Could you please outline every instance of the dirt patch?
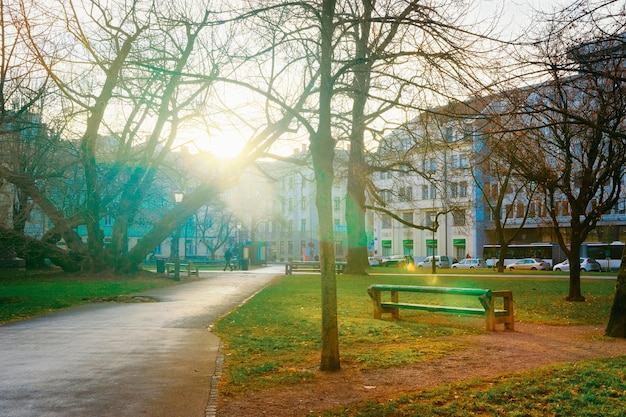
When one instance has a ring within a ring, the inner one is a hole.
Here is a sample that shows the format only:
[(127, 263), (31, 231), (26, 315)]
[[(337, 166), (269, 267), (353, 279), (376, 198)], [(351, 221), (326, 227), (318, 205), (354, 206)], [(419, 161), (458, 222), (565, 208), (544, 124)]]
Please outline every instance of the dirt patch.
[(467, 348), (435, 360), (411, 366), (363, 372), (342, 364), (342, 370), (334, 373), (317, 372), (313, 382), (287, 387), (280, 387), (257, 392), (250, 392), (234, 397), (220, 397), (217, 416), (222, 417), (256, 417), (260, 416), (289, 417), (303, 416), (339, 406), (366, 400), (376, 400), (396, 398), (403, 394), (448, 383), (494, 376), (501, 374), (526, 370), (552, 364), (615, 356), (626, 355), (626, 340), (602, 337), (605, 328), (589, 326), (550, 326), (516, 323), (515, 331), (500, 331), (476, 335), (461, 336), (455, 339), (469, 342)]

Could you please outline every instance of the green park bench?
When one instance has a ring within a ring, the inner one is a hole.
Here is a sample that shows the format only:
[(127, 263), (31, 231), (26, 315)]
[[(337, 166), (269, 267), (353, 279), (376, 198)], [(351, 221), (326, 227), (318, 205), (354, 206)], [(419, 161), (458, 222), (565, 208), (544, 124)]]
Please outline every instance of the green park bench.
[[(192, 275), (199, 276), (199, 269), (197, 265), (193, 263), (180, 263), (180, 271), (185, 271), (188, 277)], [(175, 263), (171, 263), (166, 263), (165, 268), (166, 276), (175, 271)]]
[[(429, 286), (396, 285), (374, 284), (368, 287), (367, 291), (373, 302), (373, 314), (375, 319), (380, 319), (383, 313), (390, 313), (394, 319), (399, 319), (399, 309), (423, 310), (433, 312), (439, 312), (476, 315), (485, 315), (486, 330), (495, 331), (496, 324), (504, 324), (506, 330), (514, 330), (514, 312), (512, 291), (506, 290), (499, 290), (495, 291), (488, 289), (460, 288)], [(423, 304), (408, 302), (400, 302), (399, 297), (400, 292), (409, 293), (425, 293), (470, 296), (476, 296), (480, 302), (481, 307), (462, 307), (431, 304)], [(382, 301), (382, 293), (390, 292), (390, 301)], [(495, 301), (496, 297), (502, 299), (501, 308), (497, 310)]]
[[(285, 264), (285, 275), (293, 275), (293, 272), (320, 272), (321, 270), (320, 261), (292, 261)], [(336, 262), (335, 265), (336, 274), (340, 274), (344, 272), (346, 264), (345, 262)]]

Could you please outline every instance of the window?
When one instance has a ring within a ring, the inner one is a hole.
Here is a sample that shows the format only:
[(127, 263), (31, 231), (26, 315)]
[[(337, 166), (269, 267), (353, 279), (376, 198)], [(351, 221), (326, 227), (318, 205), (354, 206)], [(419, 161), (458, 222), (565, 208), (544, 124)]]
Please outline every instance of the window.
[(435, 184), (431, 184), (430, 187), (430, 199), (436, 199), (437, 197), (436, 187), (433, 185)]
[(302, 210), (305, 210), (306, 208), (306, 196), (302, 196), (301, 199), (301, 203), (300, 205)]
[(408, 186), (410, 187), (400, 187), (399, 194), (399, 201), (412, 201), (412, 187)]
[(451, 162), (452, 164), (452, 168), (454, 169), (458, 169), (460, 165), (459, 164), (459, 155), (454, 154), (453, 153)]
[(301, 219), (300, 231), (302, 232), (306, 232), (306, 219)]
[(467, 123), (464, 126), (463, 134), (464, 138), (464, 140), (470, 140), (473, 138), (474, 134), (473, 128), (471, 124)]
[(288, 233), (293, 233), (293, 220), (289, 220), (288, 223)]
[(468, 189), (468, 185), (467, 181), (463, 181), (459, 183), (459, 189), (458, 191), (459, 197), (467, 197)]
[(461, 154), (459, 158), (460, 167), (464, 169), (467, 169), (469, 166), (469, 160), (467, 155), (465, 154)]
[(391, 228), (392, 223), (391, 222), (392, 220), (390, 215), (386, 214), (382, 214), (381, 216), (381, 220), (382, 226), (380, 226), (384, 229), (388, 229)]
[(465, 211), (459, 210), (457, 210), (452, 212), (453, 221), (453, 225), (456, 226), (463, 226), (466, 224)]
[(450, 184), (450, 198), (457, 198), (458, 196), (458, 183), (454, 182), (453, 182), (451, 183)]
[(341, 199), (339, 197), (335, 197), (334, 200), (334, 209), (335, 211), (339, 211), (341, 208)]
[[(413, 222), (413, 213), (412, 211), (410, 212), (403, 212), (402, 214), (402, 218), (404, 221), (412, 224)], [(411, 226), (403, 225), (405, 227), (409, 227)]]
[(293, 254), (293, 249), (294, 249), (293, 245), (293, 241), (289, 240), (287, 244), (287, 250), (289, 255)]
[(426, 185), (422, 185), (421, 187), (422, 193), (421, 191), (422, 196), (422, 200), (427, 200), (428, 198), (428, 186)]

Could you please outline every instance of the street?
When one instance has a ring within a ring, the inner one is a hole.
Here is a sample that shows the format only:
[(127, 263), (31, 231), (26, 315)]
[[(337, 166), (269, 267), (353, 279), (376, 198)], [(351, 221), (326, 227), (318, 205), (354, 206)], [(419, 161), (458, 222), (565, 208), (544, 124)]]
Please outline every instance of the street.
[(211, 323), (261, 289), (277, 276), (284, 274), (284, 268), (271, 267), (255, 271), (217, 272), (201, 272), (199, 280), (182, 285), (141, 293), (159, 302), (123, 303), (95, 303), (48, 314), (34, 319), (0, 326), (0, 414), (4, 417), (125, 417), (145, 415), (151, 417), (202, 417), (210, 415), (207, 409), (220, 341), (208, 328)]

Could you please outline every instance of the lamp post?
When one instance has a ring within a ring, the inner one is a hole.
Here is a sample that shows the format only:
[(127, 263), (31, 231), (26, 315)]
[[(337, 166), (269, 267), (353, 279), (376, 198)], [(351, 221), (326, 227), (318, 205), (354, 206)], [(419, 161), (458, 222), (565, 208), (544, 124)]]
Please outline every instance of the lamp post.
[(431, 270), (432, 274), (436, 274), (436, 248), (435, 233), (438, 228), (437, 220), (437, 216), (435, 212), (431, 212), (431, 219), (432, 241), (432, 245)]
[(237, 264), (239, 270), (242, 270), (242, 263), (243, 251), (241, 246), (240, 235), (242, 226), (241, 222), (236, 223), (237, 231)]
[[(180, 258), (179, 254), (180, 244), (180, 227), (181, 226), (177, 225), (175, 231), (174, 243), (173, 247), (174, 253), (174, 281), (180, 281)], [(175, 203), (178, 204), (182, 202), (185, 193), (179, 192), (175, 192), (174, 197)]]

